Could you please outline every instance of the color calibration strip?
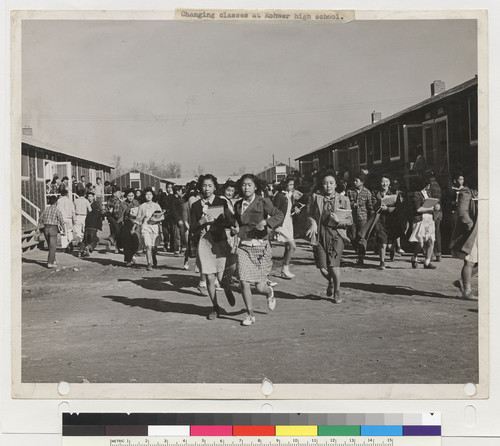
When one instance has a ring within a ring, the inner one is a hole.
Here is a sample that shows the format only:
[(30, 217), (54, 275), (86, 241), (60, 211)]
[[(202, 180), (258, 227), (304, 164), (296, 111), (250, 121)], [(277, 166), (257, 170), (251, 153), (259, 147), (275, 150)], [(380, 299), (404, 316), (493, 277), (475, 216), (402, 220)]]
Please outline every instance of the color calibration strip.
[(67, 414), (63, 415), (63, 437), (77, 436), (84, 437), (96, 436), (105, 437), (139, 436), (188, 437), (380, 437), (441, 437), (441, 418), (439, 413), (396, 414), (154, 414), (150, 413), (120, 414), (103, 413), (99, 414)]

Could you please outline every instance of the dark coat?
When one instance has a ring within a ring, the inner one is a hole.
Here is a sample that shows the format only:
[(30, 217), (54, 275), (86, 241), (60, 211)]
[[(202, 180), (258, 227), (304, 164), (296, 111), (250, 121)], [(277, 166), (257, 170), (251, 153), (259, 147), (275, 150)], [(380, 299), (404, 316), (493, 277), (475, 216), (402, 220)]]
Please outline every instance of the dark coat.
[(182, 199), (172, 194), (169, 195), (167, 195), (160, 205), (166, 212), (165, 217), (163, 224), (165, 226), (170, 223), (171, 224), (178, 224), (178, 222), (182, 220)]
[[(282, 225), (284, 219), (284, 215), (279, 209), (274, 206), (269, 198), (265, 198), (261, 196), (256, 195), (253, 201), (242, 215), (242, 205), (243, 199), (240, 199), (235, 205), (235, 216), (240, 228), (238, 233), (240, 240), (263, 239), (268, 239), (268, 232), (267, 228), (274, 229)], [(260, 231), (256, 229), (257, 224), (263, 220), (266, 220), (267, 226), (264, 230)]]
[(456, 214), (457, 220), (451, 237), (450, 246), (453, 252), (469, 254), (471, 251), (477, 237), (478, 230), (477, 219), (477, 202), (473, 199), (474, 197), (472, 192), (468, 187), (463, 187), (458, 194), (457, 215)]
[(91, 203), (91, 211), (87, 215), (85, 221), (85, 229), (93, 229), (102, 230), (102, 221), (101, 206), (95, 201)]
[(123, 205), (125, 210), (124, 213), (124, 217), (123, 219), (124, 223), (127, 222), (133, 222), (135, 219), (135, 217), (131, 217), (131, 209), (136, 208), (138, 208), (140, 205), (139, 201), (134, 198), (130, 203), (126, 200), (121, 204)]
[(84, 183), (80, 182), (79, 181), (76, 185), (76, 192), (80, 192), (78, 191), (84, 192), (86, 191), (86, 187)]
[(200, 225), (199, 222), (203, 216), (203, 200), (199, 200), (194, 203), (191, 208), (190, 219), (190, 231), (193, 243), (196, 247), (200, 239), (202, 230), (207, 228), (212, 233), (214, 241), (226, 240), (227, 237), (225, 229), (233, 226), (235, 222), (234, 218), (229, 209), (226, 201), (218, 196), (215, 196), (213, 202), (207, 206), (211, 207), (222, 206), (224, 207), (224, 213), (217, 218), (214, 222)]
[(283, 215), (285, 216), (288, 210), (288, 200), (285, 193), (281, 191), (279, 191), (274, 197), (273, 201), (273, 205), (282, 212)]

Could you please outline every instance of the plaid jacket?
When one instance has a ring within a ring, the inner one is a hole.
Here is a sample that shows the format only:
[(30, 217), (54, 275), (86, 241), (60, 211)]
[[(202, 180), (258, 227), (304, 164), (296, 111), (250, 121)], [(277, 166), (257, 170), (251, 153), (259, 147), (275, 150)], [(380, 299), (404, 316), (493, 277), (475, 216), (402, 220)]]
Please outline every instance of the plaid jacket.
[(347, 191), (347, 195), (350, 201), (353, 212), (353, 217), (354, 221), (365, 221), (372, 215), (373, 211), (373, 204), (372, 195), (370, 191), (363, 186), (359, 191), (356, 189), (350, 189)]
[(64, 228), (65, 226), (64, 219), (62, 214), (59, 208), (55, 205), (48, 205), (44, 210), (40, 216), (39, 220), (39, 224), (44, 226), (47, 225), (58, 225)]

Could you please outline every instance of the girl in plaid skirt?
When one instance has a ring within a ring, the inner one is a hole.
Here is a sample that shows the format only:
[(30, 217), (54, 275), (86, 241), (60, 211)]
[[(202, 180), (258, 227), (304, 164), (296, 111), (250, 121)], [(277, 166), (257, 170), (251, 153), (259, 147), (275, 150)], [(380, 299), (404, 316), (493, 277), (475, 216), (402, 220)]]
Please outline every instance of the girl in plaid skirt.
[(247, 326), (252, 325), (255, 321), (250, 284), (255, 283), (257, 292), (266, 295), (269, 310), (274, 310), (276, 303), (273, 290), (267, 283), (267, 277), (272, 268), (272, 249), (267, 229), (274, 229), (283, 223), (284, 216), (282, 212), (274, 207), (270, 199), (261, 196), (262, 187), (258, 178), (251, 174), (244, 174), (238, 182), (241, 199), (235, 205), (235, 214), (237, 225), (233, 228), (233, 233), (238, 233), (239, 243), (237, 250), (237, 263), (242, 289), (242, 293), (248, 314), (242, 325)]

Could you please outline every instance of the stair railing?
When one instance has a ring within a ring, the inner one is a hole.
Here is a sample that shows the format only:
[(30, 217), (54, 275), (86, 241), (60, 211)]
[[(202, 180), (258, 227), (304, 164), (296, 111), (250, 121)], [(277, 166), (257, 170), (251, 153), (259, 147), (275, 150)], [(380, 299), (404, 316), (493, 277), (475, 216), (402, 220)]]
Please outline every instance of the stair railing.
[(24, 203), (25, 203), (30, 207), (28, 208), (33, 210), (35, 214), (34, 218), (27, 212), (22, 209), (21, 210), (21, 214), (30, 222), (35, 226), (39, 225), (38, 224), (40, 212), (41, 211), (39, 207), (22, 195), (21, 194), (21, 198)]

